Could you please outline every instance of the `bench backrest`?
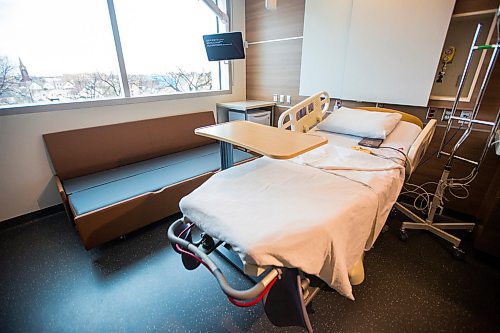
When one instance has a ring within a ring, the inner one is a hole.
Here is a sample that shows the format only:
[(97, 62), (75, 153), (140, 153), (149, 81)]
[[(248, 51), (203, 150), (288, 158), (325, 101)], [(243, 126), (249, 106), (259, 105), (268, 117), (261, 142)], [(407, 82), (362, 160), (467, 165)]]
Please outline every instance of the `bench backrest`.
[(136, 121), (47, 134), (43, 135), (55, 172), (62, 180), (89, 174), (185, 150), (216, 142), (214, 140), (199, 136), (194, 133), (195, 128), (215, 124), (213, 111), (204, 112)]

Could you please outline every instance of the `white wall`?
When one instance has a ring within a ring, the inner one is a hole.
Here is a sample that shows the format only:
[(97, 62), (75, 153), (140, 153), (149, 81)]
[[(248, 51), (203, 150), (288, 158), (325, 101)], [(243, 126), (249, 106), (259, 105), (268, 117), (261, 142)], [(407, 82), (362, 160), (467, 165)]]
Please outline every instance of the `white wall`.
[(305, 8), (304, 31), (301, 63), (300, 96), (308, 96), (322, 90), (328, 91), (331, 97), (354, 101), (378, 102), (403, 105), (427, 106), (432, 85), (454, 6), (456, 0), (407, 0), (403, 1), (387, 0), (307, 0)]
[[(41, 134), (80, 128), (188, 113), (211, 110), (215, 111), (215, 103), (222, 102), (244, 100), (246, 96), (246, 72), (245, 61), (234, 61), (234, 70), (232, 94), (207, 97), (182, 99), (158, 102), (142, 103), (114, 106), (67, 110), (16, 115), (0, 116), (0, 221), (21, 215), (60, 203), (60, 199), (53, 181), (53, 174)], [(233, 0), (233, 30), (244, 32), (245, 8), (244, 0)]]

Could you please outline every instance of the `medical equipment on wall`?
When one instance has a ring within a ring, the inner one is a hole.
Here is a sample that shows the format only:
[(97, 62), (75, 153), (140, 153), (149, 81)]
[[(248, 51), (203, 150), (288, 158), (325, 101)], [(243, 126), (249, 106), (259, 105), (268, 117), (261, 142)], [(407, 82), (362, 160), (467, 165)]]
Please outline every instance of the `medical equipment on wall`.
[[(407, 229), (416, 229), (427, 230), (453, 244), (453, 254), (457, 257), (463, 256), (464, 251), (459, 248), (461, 239), (444, 231), (448, 229), (464, 229), (471, 232), (476, 224), (472, 223), (434, 223), (435, 215), (443, 209), (445, 192), (449, 191), (454, 197), (463, 198), (468, 197), (467, 187), (476, 177), (489, 149), (495, 140), (495, 133), (499, 130), (500, 114), (499, 110), (494, 121), (481, 120), (477, 118), (483, 97), (494, 67), (499, 51), (499, 41), (497, 36), (497, 43), (490, 45), (476, 45), (481, 27), (478, 23), (469, 52), (464, 70), (460, 80), (455, 100), (452, 107), (450, 116), (437, 154), (438, 158), (443, 155), (449, 157), (433, 195), (423, 190), (428, 200), (432, 197), (427, 217), (423, 219), (398, 202), (395, 207), (415, 222), (403, 222), (400, 231), (400, 239), (408, 240)], [(457, 108), (474, 52), (481, 50), (493, 50), (492, 54), (476, 100), (470, 118), (463, 118), (456, 115)], [(487, 126), (490, 130), (479, 159), (477, 161), (457, 155), (457, 151), (467, 139), (472, 131), (474, 125)], [(446, 140), (454, 121), (460, 121), (465, 127), (465, 131), (449, 153), (444, 150), (446, 143), (451, 140)], [(455, 159), (471, 164), (474, 168), (468, 176), (457, 179), (449, 177)], [(464, 189), (467, 195), (460, 196), (452, 192), (458, 188)], [(497, 32), (498, 30), (500, 9), (496, 15)], [(419, 185), (415, 188), (423, 189)]]
[(452, 63), (454, 58), (455, 52), (456, 50), (454, 46), (450, 46), (443, 51), (443, 54), (441, 60), (442, 65), (441, 69), (438, 74), (438, 76), (436, 80), (437, 84), (443, 82), (447, 67), (447, 65)]

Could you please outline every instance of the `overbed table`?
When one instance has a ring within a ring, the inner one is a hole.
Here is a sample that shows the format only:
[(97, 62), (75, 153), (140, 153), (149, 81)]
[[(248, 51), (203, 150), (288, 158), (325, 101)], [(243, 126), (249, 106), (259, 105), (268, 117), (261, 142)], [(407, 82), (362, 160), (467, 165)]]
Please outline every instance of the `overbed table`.
[(281, 129), (274, 127), (258, 124), (246, 121), (234, 121), (205, 127), (197, 128), (195, 134), (219, 140), (221, 147), (221, 169), (223, 170), (233, 166), (234, 162), (233, 155), (233, 145), (235, 145), (266, 156), (276, 159), (289, 159), (326, 144), (328, 140), (322, 137), (301, 133)]

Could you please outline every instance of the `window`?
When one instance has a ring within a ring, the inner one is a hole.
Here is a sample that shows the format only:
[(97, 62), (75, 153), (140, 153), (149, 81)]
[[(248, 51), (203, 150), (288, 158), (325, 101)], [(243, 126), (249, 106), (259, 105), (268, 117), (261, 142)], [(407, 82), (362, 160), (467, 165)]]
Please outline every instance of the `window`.
[[(48, 104), (83, 101), (223, 90), (229, 90), (229, 69), (227, 63), (208, 62), (203, 44), (202, 35), (226, 31), (226, 26), (202, 0), (147, 0), (141, 1), (119, 0), (47, 0), (43, 1), (29, 0), (22, 1), (0, 0), (0, 33), (2, 40), (0, 47), (0, 108), (8, 108), (12, 106)], [(114, 38), (111, 17), (116, 17), (116, 25), (120, 38)], [(226, 0), (213, 0), (222, 11), (226, 12)], [(123, 67), (119, 65), (122, 58)]]
[[(132, 1), (126, 0), (115, 0), (115, 6), (130, 90), (131, 96), (138, 96), (152, 94), (166, 94), (195, 91), (220, 90), (224, 88), (220, 81), (218, 63), (208, 61), (201, 35), (218, 33), (218, 22), (212, 11), (198, 0), (167, 1), (163, 0)], [(153, 38), (143, 38), (149, 35)]]

